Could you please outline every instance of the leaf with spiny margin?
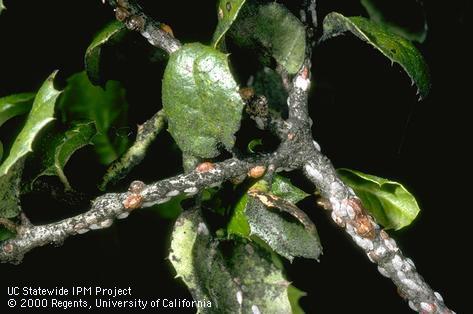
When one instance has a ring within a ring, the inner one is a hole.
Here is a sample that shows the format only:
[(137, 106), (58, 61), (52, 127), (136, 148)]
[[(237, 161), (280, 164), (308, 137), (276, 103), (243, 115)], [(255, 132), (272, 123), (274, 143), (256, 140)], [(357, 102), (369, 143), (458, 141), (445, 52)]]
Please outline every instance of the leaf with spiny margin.
[(54, 79), (57, 72), (53, 72), (42, 85), (35, 98), (30, 112), (22, 129), (16, 138), (11, 148), (7, 157), (0, 166), (0, 217), (7, 218), (11, 218), (17, 216), (20, 211), (19, 203), (19, 184), (23, 167), (24, 160), (27, 154), (32, 151), (33, 142), (39, 133), (47, 124), (53, 120), (55, 103), (61, 92), (54, 88)]
[(36, 95), (32, 108), (27, 118), (26, 123), (14, 142), (7, 158), (0, 167), (0, 178), (6, 175), (14, 164), (32, 151), (32, 145), (34, 140), (40, 131), (50, 122), (54, 119), (54, 109), (57, 97), (59, 96), (61, 92), (55, 89), (53, 83), (55, 76), (57, 72), (53, 72), (44, 83)]
[[(361, 4), (364, 6), (371, 20), (377, 23), (386, 25), (391, 31), (409, 40), (413, 41), (424, 42), (427, 36), (428, 25), (422, 2), (418, 0), (390, 1), (378, 0), (361, 0)], [(410, 25), (405, 21), (409, 21), (413, 20)], [(396, 13), (403, 12), (402, 16)]]
[(309, 196), (309, 195), (302, 190), (292, 184), (290, 180), (280, 175), (276, 174), (273, 178), (271, 189), (272, 194), (281, 198), (293, 204), (295, 204)]
[(122, 22), (118, 21), (113, 21), (99, 31), (87, 49), (84, 58), (85, 67), (89, 80), (95, 85), (103, 84), (104, 82), (101, 78), (101, 60), (102, 48), (106, 45), (110, 45), (115, 43), (121, 40), (128, 30)]
[(229, 29), (236, 19), (238, 15), (246, 0), (220, 0), (217, 7), (218, 13), (218, 22), (217, 27), (213, 35), (212, 44), (214, 48), (218, 47), (225, 34)]
[(66, 190), (72, 190), (71, 186), (64, 172), (64, 168), (72, 155), (78, 150), (87, 145), (92, 144), (92, 140), (96, 133), (96, 130), (94, 122), (77, 123), (64, 133), (52, 134), (43, 137), (40, 144), (39, 144), (41, 152), (41, 168), (40, 172), (33, 180), (33, 182), (42, 176), (58, 176), (60, 180), (64, 185)]
[(342, 34), (348, 31), (377, 49), (391, 61), (399, 64), (417, 86), (420, 96), (419, 100), (425, 98), (429, 92), (430, 88), (430, 76), (427, 64), (422, 56), (415, 46), (408, 40), (394, 33), (384, 26), (371, 21), (362, 17), (346, 17), (336, 12), (332, 12), (325, 17), (323, 24), (323, 35), (320, 41), (324, 41), (328, 39)]
[[(7, 121), (12, 118), (16, 116), (22, 115), (26, 113), (30, 110), (33, 103), (34, 98), (35, 94), (31, 93), (20, 93), (0, 98), (0, 127)], [(3, 145), (0, 141), (0, 163), (3, 156)]]
[(22, 115), (30, 111), (34, 100), (35, 94), (33, 93), (19, 93), (21, 94), (16, 94), (1, 98), (0, 99), (0, 127), (7, 121), (12, 118), (16, 116)]
[(219, 153), (218, 144), (222, 142), (226, 149), (230, 150), (234, 145), (235, 141), (234, 133), (239, 130), (244, 104), (238, 91), (238, 86), (231, 73), (228, 64), (228, 56), (210, 47), (198, 43), (187, 44), (171, 55), (164, 74), (162, 93), (163, 107), (168, 118), (169, 132), (184, 153), (198, 157), (207, 158), (216, 157)]
[(244, 238), (249, 239), (256, 237), (262, 240), (267, 244), (277, 253), (292, 261), (294, 257), (303, 257), (317, 259), (323, 250), (315, 227), (306, 214), (291, 203), (283, 198), (286, 197), (297, 200), (302, 198), (302, 193), (296, 197), (287, 191), (287, 187), (281, 189), (280, 184), (286, 185), (291, 183), (287, 181), (281, 182), (279, 178), (277, 183), (274, 187), (277, 194), (278, 190), (284, 197), (278, 197), (273, 194), (265, 192), (264, 184), (259, 184), (250, 188), (249, 192), (244, 194), (237, 203), (230, 221), (227, 227), (227, 231), (229, 235), (237, 235)]
[(364, 173), (354, 170), (344, 168), (336, 170), (340, 177), (345, 183), (353, 189), (357, 196), (361, 199), (364, 206), (371, 215), (373, 215), (377, 222), (384, 226), (387, 229), (393, 229), (398, 230), (411, 224), (420, 211), (420, 209), (414, 196), (400, 183)]
[(304, 26), (297, 17), (292, 14), (289, 10), (279, 3), (270, 3), (261, 5), (250, 3), (244, 6), (239, 15), (237, 21), (234, 22), (228, 34), (234, 40), (236, 44), (245, 47), (259, 50), (261, 47), (291, 74), (297, 73), (301, 67), (304, 61), (306, 49), (306, 32)]
[(125, 90), (119, 82), (115, 81), (108, 81), (103, 90), (101, 87), (93, 86), (84, 72), (80, 72), (71, 76), (67, 81), (68, 84), (64, 91), (64, 95), (60, 99), (58, 106), (61, 113), (63, 122), (69, 123), (74, 123), (94, 121), (97, 131), (97, 135), (93, 137), (94, 148), (102, 164), (108, 165), (122, 154), (128, 146), (129, 142), (129, 137), (117, 132), (121, 129), (128, 129), (127, 118), (128, 106), (125, 96)]
[(292, 314), (303, 314), (305, 313), (301, 306), (300, 306), (299, 302), (301, 298), (307, 295), (307, 293), (299, 289), (292, 285), (291, 284), (288, 288), (288, 296), (290, 304), (291, 304)]
[(195, 300), (210, 300), (213, 307), (199, 307), (199, 313), (254, 313), (258, 311), (262, 313), (291, 313), (291, 307), (288, 296), (288, 290), (289, 282), (284, 278), (282, 269), (273, 261), (271, 253), (261, 248), (257, 244), (237, 242), (223, 255), (220, 247), (220, 243), (212, 237), (198, 209), (193, 209), (182, 213), (177, 220), (172, 234), (170, 260), (177, 273), (177, 277), (181, 277), (189, 289)]

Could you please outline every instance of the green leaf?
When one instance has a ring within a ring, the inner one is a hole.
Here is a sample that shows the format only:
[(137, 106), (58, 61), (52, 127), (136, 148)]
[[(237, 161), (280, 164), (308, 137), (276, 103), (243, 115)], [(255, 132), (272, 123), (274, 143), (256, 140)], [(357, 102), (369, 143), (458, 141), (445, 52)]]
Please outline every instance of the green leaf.
[(200, 307), (198, 313), (291, 313), (291, 306), (289, 302), (287, 289), (289, 282), (284, 278), (281, 268), (274, 263), (271, 254), (255, 244), (237, 242), (226, 251), (225, 258), (222, 253), (219, 242), (212, 237), (208, 228), (203, 220), (199, 210), (190, 210), (182, 213), (176, 222), (172, 235), (171, 250), (169, 258), (177, 273), (177, 277), (181, 277), (189, 289), (195, 301), (209, 300), (213, 307)]
[[(361, 4), (363, 5), (371, 19), (376, 23), (383, 24), (393, 32), (409, 40), (413, 41), (424, 42), (427, 35), (428, 26), (422, 2), (415, 0), (395, 1), (373, 0), (361, 0)], [(413, 25), (407, 24), (410, 20)], [(402, 12), (404, 14), (398, 14)]]
[(84, 71), (71, 76), (67, 81), (68, 84), (64, 91), (64, 95), (60, 99), (58, 106), (62, 114), (63, 122), (71, 123), (89, 121), (94, 121), (98, 134), (93, 138), (94, 148), (98, 155), (101, 162), (105, 165), (109, 164), (120, 156), (127, 149), (129, 142), (129, 137), (119, 133), (119, 129), (128, 129), (127, 118), (128, 105), (125, 98), (125, 91), (119, 82), (113, 81), (108, 81), (104, 89), (92, 85)]
[(39, 146), (42, 146), (41, 151), (42, 160), (40, 173), (35, 178), (33, 182), (41, 176), (58, 176), (68, 191), (72, 189), (64, 172), (64, 168), (72, 155), (81, 148), (87, 145), (92, 144), (92, 140), (96, 132), (95, 124), (92, 122), (78, 123), (64, 133), (56, 134), (43, 137)]
[(0, 0), (0, 16), (2, 12), (2, 11), (6, 9), (6, 8), (3, 3), (3, 0)]
[(55, 89), (53, 83), (54, 78), (57, 72), (54, 72), (43, 84), (36, 96), (31, 110), (24, 126), (17, 138), (16, 138), (7, 158), (0, 167), (0, 178), (6, 175), (14, 164), (32, 151), (32, 145), (34, 140), (38, 134), (47, 124), (53, 120), (55, 103), (57, 98), (61, 92)]
[(0, 99), (0, 126), (2, 126), (5, 122), (14, 117), (27, 113), (31, 109), (35, 95), (36, 94), (30, 93), (21, 93), (1, 98)]
[[(228, 265), (232, 278), (237, 278), (241, 280), (238, 288), (242, 290), (242, 313), (290, 313), (291, 307), (288, 297), (288, 282), (284, 277), (282, 269), (275, 264), (270, 253), (255, 244), (249, 243), (245, 244), (241, 243), (236, 245)], [(259, 312), (255, 310), (258, 308)]]
[(212, 47), (216, 48), (237, 17), (246, 0), (219, 0), (218, 7), (217, 6), (218, 14), (218, 22), (217, 27), (214, 33), (212, 41)]
[(373, 215), (377, 222), (384, 226), (387, 229), (393, 229), (398, 230), (411, 224), (418, 214), (420, 210), (415, 198), (402, 184), (382, 178), (367, 174), (357, 171), (343, 168), (337, 170), (342, 180), (353, 189), (356, 194), (362, 201), (365, 208)]
[(252, 237), (256, 236), (268, 244), (275, 252), (291, 261), (296, 257), (302, 257), (314, 259), (318, 259), (323, 250), (315, 227), (305, 213), (293, 205), (268, 193), (261, 193), (257, 192), (249, 196), (245, 212), (251, 232), (249, 233)]
[[(261, 239), (277, 253), (292, 261), (295, 256), (317, 259), (321, 253), (322, 249), (316, 228), (306, 214), (294, 205), (283, 198), (267, 192), (264, 184), (260, 181), (252, 186), (249, 191), (242, 196), (236, 205), (233, 214), (227, 227), (227, 231), (229, 235), (236, 235), (248, 239)], [(289, 183), (278, 178), (274, 189), (286, 198), (297, 200), (306, 197), (301, 192), (297, 191), (295, 197), (293, 188), (286, 187)]]
[(104, 83), (101, 77), (101, 60), (102, 48), (107, 45), (111, 45), (121, 40), (128, 31), (124, 24), (119, 21), (114, 21), (110, 23), (100, 31), (98, 33), (95, 37), (92, 42), (89, 46), (86, 51), (84, 60), (86, 72), (91, 82), (95, 85), (102, 84)]
[(349, 31), (362, 40), (373, 46), (389, 59), (393, 63), (398, 63), (405, 71), (416, 85), (421, 99), (426, 97), (430, 88), (430, 77), (427, 64), (420, 53), (412, 43), (404, 38), (391, 32), (388, 28), (362, 17), (346, 17), (336, 12), (332, 12), (325, 17), (323, 24), (324, 32), (321, 41), (334, 37)]
[(299, 289), (292, 285), (291, 284), (288, 288), (288, 295), (289, 301), (291, 305), (292, 310), (292, 314), (304, 314), (304, 312), (302, 308), (299, 303), (300, 298), (301, 298), (307, 295), (307, 293), (303, 291), (299, 290)]
[(292, 184), (290, 180), (280, 175), (275, 175), (272, 182), (271, 191), (273, 194), (293, 204), (295, 204), (309, 196), (310, 195), (306, 193)]
[[(231, 234), (235, 234), (245, 238), (248, 238), (251, 232), (245, 212), (247, 207), (248, 195), (245, 193), (238, 201), (235, 206), (232, 217), (227, 227), (228, 233)], [(273, 182), (271, 186), (271, 193), (289, 202), (295, 204), (310, 195), (291, 184), (290, 180), (280, 175), (276, 174), (273, 179)], [(263, 191), (267, 190), (264, 181), (260, 181), (251, 188), (256, 188)]]
[(258, 50), (262, 48), (270, 55), (291, 74), (296, 73), (301, 67), (305, 57), (306, 43), (306, 34), (304, 25), (287, 9), (283, 5), (274, 2), (262, 5), (252, 4), (245, 5), (236, 22), (232, 26), (229, 33), (237, 45)]
[(55, 89), (53, 83), (56, 73), (55, 71), (44, 83), (36, 95), (32, 108), (28, 116), (24, 126), (14, 142), (7, 157), (0, 167), (0, 217), (7, 218), (15, 217), (20, 211), (18, 203), (19, 189), (19, 184), (23, 167), (24, 158), (32, 151), (32, 145), (39, 132), (50, 122), (53, 120), (55, 103), (57, 98), (61, 92)]
[(239, 129), (244, 103), (238, 91), (238, 86), (233, 78), (228, 65), (228, 56), (210, 47), (196, 43), (185, 45), (171, 56), (164, 74), (162, 95), (163, 99), (163, 107), (168, 117), (169, 131), (182, 151), (187, 154), (205, 158), (216, 157), (219, 153), (218, 146), (221, 142), (228, 151), (234, 146), (235, 140), (234, 133)]
[(251, 231), (246, 215), (246, 211), (248, 199), (247, 193), (245, 193), (238, 201), (234, 209), (232, 216), (228, 225), (227, 230), (228, 234), (232, 234), (237, 235), (244, 238), (249, 238)]
[[(26, 113), (30, 110), (33, 103), (34, 98), (35, 94), (31, 93), (22, 93), (0, 98), (0, 127), (7, 121), (12, 118), (16, 116), (22, 115)], [(3, 156), (3, 145), (0, 140), (0, 163)]]

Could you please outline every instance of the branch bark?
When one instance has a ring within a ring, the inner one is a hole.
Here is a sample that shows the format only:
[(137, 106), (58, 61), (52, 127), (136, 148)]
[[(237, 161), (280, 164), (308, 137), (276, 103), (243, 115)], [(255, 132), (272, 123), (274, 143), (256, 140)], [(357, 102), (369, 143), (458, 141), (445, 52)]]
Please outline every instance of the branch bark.
[[(172, 197), (184, 194), (191, 196), (208, 187), (216, 186), (227, 180), (244, 175), (254, 167), (267, 165), (273, 163), (273, 160), (280, 159), (282, 155), (292, 153), (289, 151), (280, 149), (271, 154), (243, 160), (233, 158), (220, 163), (213, 164), (213, 168), (203, 171), (198, 168), (193, 171), (147, 185), (140, 181), (135, 181), (131, 183), (128, 191), (123, 193), (108, 193), (95, 199), (92, 203), (91, 209), (82, 214), (50, 224), (35, 226), (29, 223), (25, 223), (18, 227), (16, 237), (2, 243), (0, 250), (0, 262), (19, 263), (28, 252), (35, 248), (52, 243), (59, 245), (68, 237), (73, 235), (82, 234), (90, 230), (106, 228), (112, 225), (114, 219), (124, 219), (135, 209), (151, 206), (169, 201)], [(298, 163), (302, 164), (303, 160)]]
[[(404, 256), (394, 240), (385, 232), (365, 210), (360, 199), (355, 194), (351, 188), (344, 184), (337, 174), (329, 159), (320, 152), (320, 147), (313, 139), (310, 133), (310, 140), (305, 139), (306, 145), (310, 147), (307, 160), (303, 168), (305, 176), (312, 181), (326, 200), (326, 209), (331, 210), (331, 216), (335, 223), (351, 236), (353, 240), (366, 254), (370, 261), (378, 265), (378, 271), (384, 276), (390, 278), (397, 287), (400, 295), (407, 300), (410, 308), (415, 311), (422, 313), (440, 313), (444, 314), (453, 313), (445, 304), (441, 295), (433, 290), (425, 281), (422, 276), (418, 273), (412, 260)], [(289, 95), (288, 103), (289, 109), (289, 120), (298, 121), (307, 128), (312, 123), (307, 113), (307, 95), (310, 85), (310, 80), (307, 73), (311, 66), (307, 61), (293, 81), (293, 87)]]
[(140, 32), (142, 36), (146, 38), (153, 46), (163, 49), (170, 54), (178, 50), (182, 46), (179, 40), (178, 40), (170, 33), (166, 31), (165, 25), (154, 20), (144, 13), (141, 7), (135, 1), (121, 0), (108, 0), (108, 2), (114, 9), (116, 18), (125, 24), (128, 29)]
[(365, 252), (371, 262), (378, 264), (378, 271), (384, 276), (390, 278), (397, 287), (400, 295), (407, 300), (411, 309), (423, 313), (455, 313), (446, 307), (440, 294), (432, 289), (418, 272), (412, 260), (404, 256), (394, 240), (383, 230), (365, 210), (360, 199), (356, 196), (352, 189), (346, 186), (338, 177), (335, 170), (328, 159), (316, 150), (304, 167), (304, 173), (318, 188), (326, 201), (324, 207), (331, 211), (331, 217), (336, 224), (352, 237), (353, 241)]

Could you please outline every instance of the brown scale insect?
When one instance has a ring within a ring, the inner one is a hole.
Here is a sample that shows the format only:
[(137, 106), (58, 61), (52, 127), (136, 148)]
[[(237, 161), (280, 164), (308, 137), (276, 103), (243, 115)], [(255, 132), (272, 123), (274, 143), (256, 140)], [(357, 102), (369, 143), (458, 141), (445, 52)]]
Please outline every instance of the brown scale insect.
[(215, 165), (213, 163), (209, 162), (202, 162), (204, 163), (200, 163), (196, 168), (196, 171), (200, 173), (204, 173), (209, 171), (215, 169)]
[(123, 206), (128, 210), (130, 211), (138, 208), (141, 207), (143, 200), (141, 193), (145, 187), (146, 185), (141, 181), (137, 180), (132, 182), (128, 188), (129, 192), (126, 198), (123, 202)]
[(4, 245), (3, 248), (4, 252), (9, 253), (13, 252), (14, 247), (13, 246), (11, 243), (8, 243)]
[(259, 178), (263, 176), (266, 170), (266, 167), (264, 166), (256, 166), (252, 168), (251, 168), (248, 173), (248, 176), (255, 179)]
[(364, 215), (360, 215), (360, 216), (355, 217), (354, 226), (355, 232), (362, 237), (370, 239), (374, 239), (376, 234), (372, 223), (368, 216)]
[(138, 208), (141, 207), (142, 203), (142, 196), (139, 194), (129, 193), (127, 197), (123, 202), (123, 206), (126, 207), (124, 208), (130, 211)]
[(365, 211), (362, 204), (360, 199), (356, 198), (351, 198), (344, 201), (348, 207), (349, 205), (353, 210), (355, 214), (353, 225), (357, 234), (364, 238), (374, 239), (376, 235), (373, 222), (369, 215)]

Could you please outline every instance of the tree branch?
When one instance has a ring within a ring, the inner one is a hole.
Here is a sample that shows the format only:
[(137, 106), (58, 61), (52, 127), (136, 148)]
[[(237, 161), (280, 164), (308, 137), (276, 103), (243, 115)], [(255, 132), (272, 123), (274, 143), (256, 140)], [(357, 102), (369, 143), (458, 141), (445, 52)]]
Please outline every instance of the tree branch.
[(379, 272), (384, 276), (390, 278), (398, 288), (400, 295), (408, 301), (411, 308), (416, 311), (423, 313), (455, 313), (446, 307), (440, 294), (432, 290), (422, 277), (417, 271), (412, 260), (404, 256), (394, 240), (377, 224), (371, 216), (367, 214), (360, 200), (355, 194), (352, 189), (346, 186), (338, 177), (335, 170), (329, 160), (318, 151), (314, 150), (313, 156), (304, 167), (305, 174), (318, 188), (322, 196), (327, 200), (324, 207), (331, 210), (331, 216), (335, 223), (351, 236), (354, 241), (367, 255), (370, 261), (377, 264)]
[(440, 294), (431, 288), (417, 271), (412, 260), (404, 256), (393, 239), (377, 224), (371, 216), (367, 214), (360, 200), (355, 194), (352, 189), (344, 184), (338, 176), (329, 159), (321, 153), (319, 145), (312, 139), (312, 135), (306, 135), (310, 130), (310, 118), (308, 114), (307, 95), (310, 84), (309, 73), (311, 63), (307, 62), (293, 80), (293, 87), (288, 97), (289, 115), (289, 120), (295, 123), (304, 125), (306, 132), (301, 132), (306, 136), (302, 140), (306, 145), (304, 152), (308, 158), (303, 168), (306, 177), (312, 181), (320, 191), (321, 195), (327, 200), (325, 208), (331, 210), (331, 216), (335, 223), (348, 233), (357, 245), (364, 250), (371, 262), (376, 263), (379, 271), (382, 275), (391, 279), (398, 288), (400, 295), (407, 300), (412, 310), (424, 313), (437, 313), (446, 314), (454, 312), (447, 308)]
[(117, 19), (125, 24), (128, 29), (140, 32), (153, 46), (163, 49), (170, 54), (178, 50), (182, 46), (179, 40), (175, 39), (172, 34), (166, 31), (165, 25), (154, 20), (144, 13), (141, 7), (135, 1), (123, 0), (108, 0), (108, 2), (115, 10), (115, 14)]
[[(319, 27), (318, 26), (317, 9), (317, 1), (315, 0), (304, 0), (303, 4), (303, 8), (301, 11), (301, 21), (306, 24), (311, 25), (315, 28)], [(310, 17), (311, 23), (309, 23), (307, 16), (308, 14)]]
[[(0, 250), (0, 262), (6, 262), (19, 263), (27, 252), (35, 248), (51, 243), (59, 245), (69, 236), (85, 233), (90, 230), (105, 228), (110, 226), (115, 218), (121, 219), (127, 217), (134, 209), (151, 206), (169, 201), (172, 197), (182, 194), (191, 196), (208, 187), (216, 186), (227, 180), (244, 175), (257, 165), (266, 167), (276, 159), (280, 159), (282, 155), (288, 155), (292, 152), (282, 148), (271, 154), (243, 160), (233, 158), (220, 163), (213, 164), (204, 170), (198, 167), (193, 171), (147, 185), (140, 181), (132, 182), (128, 191), (124, 193), (109, 193), (99, 197), (92, 202), (91, 209), (85, 213), (50, 224), (36, 226), (29, 224), (25, 224), (18, 228), (16, 237), (2, 243)], [(297, 164), (302, 165), (303, 160), (299, 160)]]
[(114, 184), (123, 178), (138, 164), (144, 159), (148, 148), (166, 124), (166, 117), (162, 109), (148, 120), (141, 125), (139, 125), (135, 142), (124, 154), (109, 167), (99, 187), (101, 190), (105, 190), (106, 186), (111, 183)]

